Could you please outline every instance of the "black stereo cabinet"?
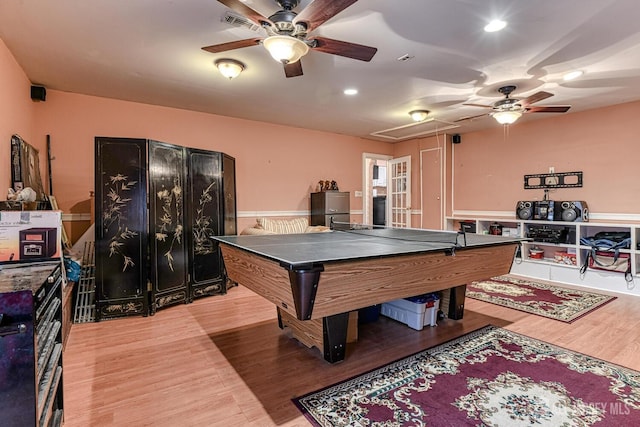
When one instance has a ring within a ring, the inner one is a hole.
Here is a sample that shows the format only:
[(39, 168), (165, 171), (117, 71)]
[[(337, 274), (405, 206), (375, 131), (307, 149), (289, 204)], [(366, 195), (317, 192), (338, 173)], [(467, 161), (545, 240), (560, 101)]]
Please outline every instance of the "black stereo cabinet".
[(63, 281), (60, 261), (50, 261), (8, 265), (4, 266), (0, 278), (0, 424), (6, 427), (21, 426), (61, 426), (63, 422), (62, 303), (62, 293)]

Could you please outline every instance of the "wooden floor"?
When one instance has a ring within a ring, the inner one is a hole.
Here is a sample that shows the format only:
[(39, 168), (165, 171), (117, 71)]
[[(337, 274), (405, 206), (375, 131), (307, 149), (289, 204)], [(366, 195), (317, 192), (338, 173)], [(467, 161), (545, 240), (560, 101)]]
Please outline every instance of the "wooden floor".
[(640, 298), (621, 295), (614, 301), (571, 324), (555, 321), (467, 298), (464, 320), (447, 320), (418, 332), (383, 316), (375, 323), (360, 325), (358, 344), (349, 346), (345, 362), (333, 365), (327, 364), (316, 349), (307, 349), (278, 329), (275, 306), (243, 287), (234, 287), (225, 295), (201, 299), (191, 304), (172, 307), (148, 316), (73, 325), (64, 355), (64, 383), (65, 427), (134, 426), (304, 426), (309, 425), (290, 399), (345, 379), (486, 325), (493, 324), (577, 351), (635, 369), (640, 369)]

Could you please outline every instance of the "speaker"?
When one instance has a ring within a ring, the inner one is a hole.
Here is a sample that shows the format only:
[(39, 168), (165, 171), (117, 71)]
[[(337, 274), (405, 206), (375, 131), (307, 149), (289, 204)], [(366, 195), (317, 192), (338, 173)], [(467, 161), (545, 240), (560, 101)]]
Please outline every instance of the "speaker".
[(555, 202), (547, 200), (541, 201), (535, 201), (533, 205), (534, 206), (533, 213), (533, 220), (544, 220), (553, 221), (554, 219), (555, 206)]
[(586, 202), (582, 201), (563, 201), (559, 202), (555, 202), (555, 213), (556, 211), (555, 219), (556, 221), (575, 222), (587, 222), (589, 218), (589, 211)]
[(34, 101), (45, 101), (46, 99), (46, 91), (45, 87), (32, 85), (31, 88), (31, 99)]
[(518, 219), (529, 220), (533, 218), (534, 210), (534, 203), (536, 202), (530, 201), (519, 201), (516, 206), (516, 215)]
[(452, 136), (452, 143), (457, 144), (461, 143), (461, 136), (459, 134), (455, 134), (453, 135)]

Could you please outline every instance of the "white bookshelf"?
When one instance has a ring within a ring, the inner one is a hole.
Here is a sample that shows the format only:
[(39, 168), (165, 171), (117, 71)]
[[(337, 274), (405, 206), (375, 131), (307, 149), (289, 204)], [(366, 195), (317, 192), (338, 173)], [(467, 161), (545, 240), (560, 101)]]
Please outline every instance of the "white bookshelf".
[[(638, 246), (640, 242), (640, 222), (616, 221), (603, 221), (575, 222), (524, 220), (505, 215), (485, 216), (473, 215), (475, 216), (458, 216), (445, 218), (447, 230), (459, 230), (461, 221), (469, 221), (475, 224), (476, 233), (488, 235), (491, 225), (497, 223), (509, 232), (521, 237), (527, 237), (531, 226), (542, 226), (563, 229), (569, 237), (561, 243), (554, 243), (535, 241), (526, 241), (522, 243), (521, 258), (516, 258), (511, 269), (511, 273), (523, 276), (597, 289), (640, 296), (640, 250)], [(581, 237), (590, 237), (601, 231), (622, 231), (629, 232), (631, 237), (631, 249), (621, 249), (619, 253), (626, 253), (630, 255), (632, 282), (627, 282), (623, 273), (612, 272), (587, 268), (583, 275), (580, 270), (591, 247), (579, 244)], [(556, 259), (556, 253), (575, 254), (575, 264), (566, 264)], [(533, 246), (545, 251), (542, 260), (529, 257), (529, 251)]]

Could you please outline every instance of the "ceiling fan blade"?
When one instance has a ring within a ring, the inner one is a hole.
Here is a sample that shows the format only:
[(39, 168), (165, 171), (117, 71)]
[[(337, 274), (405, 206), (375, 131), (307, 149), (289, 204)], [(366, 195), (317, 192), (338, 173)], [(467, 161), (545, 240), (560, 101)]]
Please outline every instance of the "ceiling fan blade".
[(468, 106), (478, 107), (485, 108), (493, 108), (493, 106), (489, 105), (478, 104), (472, 103), (464, 103), (461, 105)]
[(535, 103), (553, 96), (553, 94), (543, 91), (541, 91), (519, 101), (520, 104), (524, 107), (525, 107), (531, 104)]
[(290, 63), (285, 65), (284, 68), (285, 74), (287, 78), (295, 77), (303, 75), (302, 65), (300, 60), (297, 61), (292, 63)]
[(377, 51), (377, 48), (327, 38), (323, 37), (316, 37), (312, 39), (317, 43), (313, 49), (322, 52), (341, 56), (368, 62), (371, 60)]
[(563, 113), (568, 111), (571, 107), (572, 106), (535, 106), (531, 107), (528, 107), (527, 110), (529, 112), (542, 112), (559, 113)]
[(303, 22), (306, 24), (308, 32), (310, 32), (357, 1), (358, 0), (314, 0), (295, 17), (293, 24)]
[(203, 47), (201, 48), (204, 50), (211, 53), (216, 53), (223, 52), (235, 49), (247, 47), (252, 46), (259, 44), (262, 39), (260, 38), (254, 38), (250, 39), (247, 39), (230, 42), (209, 46)]
[(241, 14), (255, 23), (261, 27), (263, 27), (263, 23), (267, 23), (273, 25), (269, 19), (251, 8), (247, 6), (239, 0), (217, 0), (221, 3), (233, 10)]
[(477, 118), (485, 116), (487, 116), (491, 113), (489, 113), (479, 114), (481, 115), (470, 116), (464, 117), (460, 119), (454, 121), (454, 123), (456, 122), (460, 122)]

